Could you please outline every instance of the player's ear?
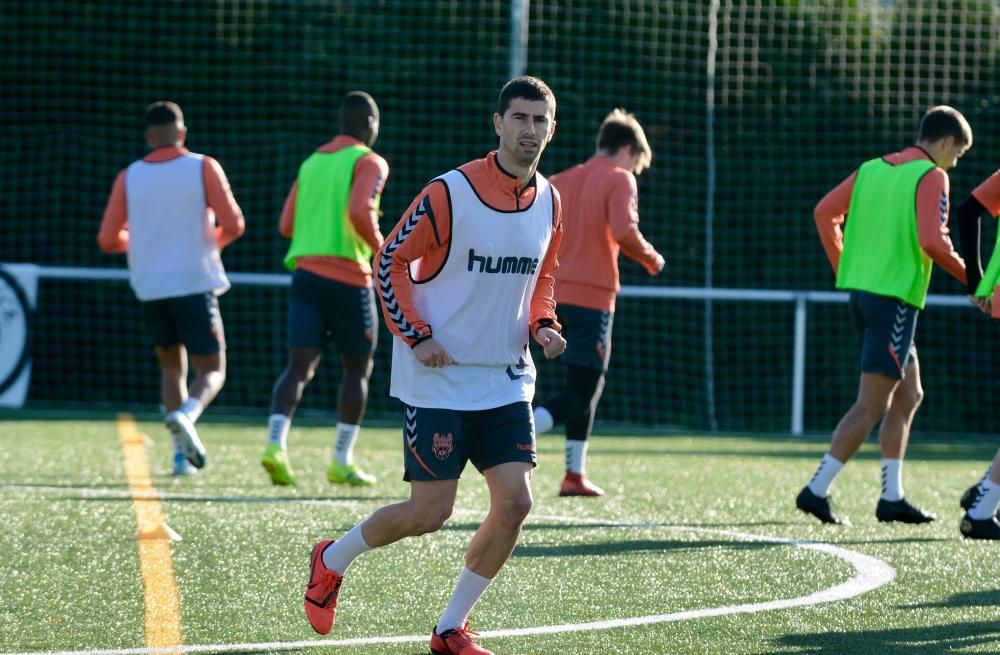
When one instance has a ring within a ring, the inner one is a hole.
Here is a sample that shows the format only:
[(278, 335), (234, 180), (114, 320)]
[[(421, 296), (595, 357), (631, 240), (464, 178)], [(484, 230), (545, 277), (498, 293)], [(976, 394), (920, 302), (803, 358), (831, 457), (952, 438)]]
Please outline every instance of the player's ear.
[(182, 126), (178, 128), (177, 139), (178, 143), (182, 144), (186, 141), (187, 130), (186, 126)]
[(503, 118), (500, 114), (495, 112), (493, 116), (493, 122), (495, 130), (497, 136), (502, 136), (502, 128)]

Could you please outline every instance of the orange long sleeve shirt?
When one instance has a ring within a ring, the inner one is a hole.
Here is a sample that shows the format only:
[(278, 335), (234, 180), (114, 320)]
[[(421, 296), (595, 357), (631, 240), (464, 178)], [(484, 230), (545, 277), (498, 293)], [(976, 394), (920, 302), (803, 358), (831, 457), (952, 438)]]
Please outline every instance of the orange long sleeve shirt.
[[(355, 231), (369, 246), (374, 253), (382, 246), (383, 239), (378, 222), (378, 202), (389, 174), (389, 167), (386, 161), (373, 151), (358, 159), (355, 164), (348, 204), (348, 216)], [(369, 265), (334, 256), (307, 256), (296, 259), (296, 267), (352, 286), (372, 287), (372, 271)], [(293, 236), (297, 190), (297, 180), (292, 186), (286, 198), (279, 220), (279, 233), (288, 239)], [(356, 138), (342, 134), (318, 148), (317, 152), (332, 153), (351, 145), (365, 145)]]
[[(921, 249), (937, 264), (964, 285), (967, 281), (964, 261), (955, 250), (950, 238), (947, 225), (949, 217), (949, 182), (947, 174), (943, 169), (936, 167), (922, 177), (917, 187), (915, 201), (918, 239)], [(822, 198), (814, 210), (814, 218), (821, 242), (836, 275), (843, 248), (843, 225), (848, 212), (857, 170)], [(932, 159), (924, 149), (917, 146), (910, 146), (899, 152), (885, 155), (884, 159), (891, 164), (900, 164), (919, 159)]]
[(638, 199), (635, 176), (628, 170), (618, 167), (606, 157), (595, 155), (583, 163), (552, 176), (550, 180), (563, 198), (565, 232), (559, 254), (560, 267), (555, 274), (555, 297), (557, 302), (603, 311), (614, 311), (616, 295), (620, 287), (618, 260), (619, 252), (640, 263), (651, 274), (657, 273), (660, 256), (639, 230)]
[[(386, 243), (391, 243), (426, 197), (429, 208), (413, 227), (412, 231), (391, 254), (389, 283), (403, 316), (418, 336), (409, 338), (401, 333), (392, 317), (386, 316), (386, 324), (393, 333), (412, 346), (432, 336), (432, 329), (418, 312), (413, 300), (412, 285), (421, 280), (411, 280), (409, 264), (419, 259), (424, 280), (432, 278), (444, 265), (449, 255), (452, 219), (450, 202), (445, 185), (438, 180), (426, 186), (404, 213), (402, 218), (386, 239)], [(492, 152), (486, 158), (469, 162), (458, 169), (465, 175), (481, 201), (500, 211), (520, 211), (534, 202), (536, 194), (534, 179), (522, 187), (519, 179), (502, 169), (497, 161), (496, 152)], [(551, 241), (540, 265), (539, 277), (530, 302), (529, 322), (533, 335), (544, 321), (558, 330), (561, 326), (556, 322), (553, 273), (558, 266), (557, 255), (562, 237), (561, 205), (558, 191), (553, 188), (555, 203), (553, 215), (554, 227)]]

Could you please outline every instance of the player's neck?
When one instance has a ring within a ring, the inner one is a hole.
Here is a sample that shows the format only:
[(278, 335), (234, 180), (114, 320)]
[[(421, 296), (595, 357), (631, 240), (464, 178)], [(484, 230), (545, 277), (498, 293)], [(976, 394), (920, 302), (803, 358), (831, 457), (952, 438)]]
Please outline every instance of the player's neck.
[(497, 164), (502, 171), (513, 177), (517, 178), (522, 188), (533, 178), (537, 168), (537, 159), (531, 163), (526, 165), (521, 163), (502, 148), (497, 151)]

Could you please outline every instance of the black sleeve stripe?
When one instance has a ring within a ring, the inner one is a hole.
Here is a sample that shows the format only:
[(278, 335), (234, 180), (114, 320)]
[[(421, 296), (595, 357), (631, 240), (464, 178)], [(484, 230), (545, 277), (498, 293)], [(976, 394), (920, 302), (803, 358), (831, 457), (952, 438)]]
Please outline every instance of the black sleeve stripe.
[(418, 340), (429, 336), (424, 333), (415, 329), (406, 319), (398, 303), (393, 290), (391, 281), (390, 268), (394, 251), (401, 245), (412, 232), (423, 216), (427, 214), (427, 209), (429, 205), (427, 196), (424, 196), (411, 216), (407, 219), (391, 243), (387, 244), (381, 252), (377, 266), (377, 274), (379, 289), (379, 294), (386, 312), (403, 336), (412, 340)]

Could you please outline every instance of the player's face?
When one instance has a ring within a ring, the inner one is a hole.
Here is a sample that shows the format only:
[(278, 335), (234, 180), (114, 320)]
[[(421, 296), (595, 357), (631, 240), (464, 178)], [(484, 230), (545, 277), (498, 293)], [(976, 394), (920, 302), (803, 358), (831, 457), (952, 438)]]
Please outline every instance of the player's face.
[(943, 140), (938, 159), (936, 163), (947, 171), (957, 166), (958, 161), (968, 150), (971, 146), (971, 144), (960, 143), (952, 137), (948, 137)]
[(555, 124), (549, 104), (545, 100), (533, 101), (521, 98), (514, 98), (502, 118), (498, 113), (494, 115), (495, 130), (500, 139), (500, 148), (522, 165), (531, 165), (537, 162), (542, 152), (553, 135)]

